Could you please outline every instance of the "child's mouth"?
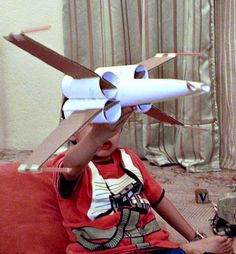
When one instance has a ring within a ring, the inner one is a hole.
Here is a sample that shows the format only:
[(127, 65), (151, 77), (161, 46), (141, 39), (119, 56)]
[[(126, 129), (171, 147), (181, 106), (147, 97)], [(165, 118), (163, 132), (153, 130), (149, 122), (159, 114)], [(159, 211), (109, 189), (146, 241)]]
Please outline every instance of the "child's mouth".
[(107, 150), (111, 149), (112, 146), (112, 142), (111, 141), (107, 141), (99, 148), (102, 150)]

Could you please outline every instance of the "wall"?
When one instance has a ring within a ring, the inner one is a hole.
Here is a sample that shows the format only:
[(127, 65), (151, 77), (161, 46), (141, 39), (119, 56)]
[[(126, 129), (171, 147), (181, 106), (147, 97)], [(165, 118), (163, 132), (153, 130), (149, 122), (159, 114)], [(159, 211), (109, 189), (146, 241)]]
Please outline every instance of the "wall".
[(10, 32), (17, 33), (24, 29), (37, 27), (47, 25), (52, 25), (50, 30), (28, 35), (63, 55), (62, 15), (62, 0), (56, 0), (52, 1), (44, 0), (9, 0), (7, 1), (1, 1), (0, 15), (1, 19), (0, 34), (0, 88), (0, 149), (32, 149), (44, 139), (58, 124), (61, 96), (61, 89), (60, 84), (63, 74), (25, 52), (2, 38), (3, 35), (8, 35)]

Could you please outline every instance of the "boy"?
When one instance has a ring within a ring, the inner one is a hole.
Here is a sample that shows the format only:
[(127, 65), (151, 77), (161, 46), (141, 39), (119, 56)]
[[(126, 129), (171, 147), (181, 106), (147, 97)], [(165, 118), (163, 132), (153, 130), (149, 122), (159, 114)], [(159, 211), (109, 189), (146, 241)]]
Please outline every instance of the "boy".
[(150, 175), (139, 158), (131, 150), (118, 148), (121, 131), (123, 125), (133, 111), (131, 107), (123, 108), (123, 113), (119, 121), (113, 125), (103, 124), (90, 124), (74, 136), (76, 143), (71, 149), (55, 158), (54, 166), (72, 168), (71, 173), (55, 174), (55, 184), (60, 207), (64, 221), (64, 225), (69, 235), (71, 242), (67, 249), (68, 254), (93, 252), (94, 253), (160, 253), (164, 254), (204, 253), (204, 251), (220, 254), (233, 254), (232, 243), (229, 238), (216, 236), (185, 244), (179, 246), (168, 239), (169, 234), (160, 228), (151, 207), (182, 235), (190, 241), (196, 238), (196, 233), (193, 229), (184, 219), (169, 200), (165, 197), (163, 188)]

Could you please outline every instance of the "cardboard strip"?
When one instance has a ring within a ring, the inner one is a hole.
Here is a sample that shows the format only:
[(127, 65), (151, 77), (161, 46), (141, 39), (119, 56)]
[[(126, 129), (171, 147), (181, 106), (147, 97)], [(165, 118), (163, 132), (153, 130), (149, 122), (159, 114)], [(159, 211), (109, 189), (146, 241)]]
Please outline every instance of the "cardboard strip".
[(81, 111), (77, 111), (72, 114), (68, 118), (61, 122), (59, 126), (44, 140), (42, 144), (40, 144), (24, 162), (25, 163), (21, 164), (18, 171), (27, 171), (27, 170), (39, 172), (41, 167), (51, 155), (60, 147), (77, 131), (82, 128), (90, 122), (92, 118), (93, 118), (102, 110), (94, 109), (91, 110)]
[(189, 125), (185, 125), (172, 117), (161, 111), (157, 108), (154, 106), (152, 106), (152, 108), (144, 114), (148, 114), (147, 115), (154, 118), (159, 121), (164, 122), (165, 127), (166, 126), (170, 126), (178, 128), (183, 128), (190, 129), (194, 131), (209, 131), (208, 129), (199, 127), (194, 127)]
[(188, 53), (176, 53), (176, 56), (200, 56), (203, 54), (195, 52), (190, 53), (192, 52)]
[[(10, 34), (9, 36), (5, 36), (4, 38), (22, 49), (36, 57), (51, 66), (62, 72), (67, 75), (71, 76), (78, 79), (82, 78), (101, 77), (91, 70), (61, 55), (47, 47), (32, 39), (22, 33), (18, 34)], [(108, 89), (114, 89), (115, 87), (109, 82), (101, 78), (101, 87)]]
[(48, 167), (42, 167), (41, 170), (43, 172), (54, 173), (52, 172), (63, 173), (69, 173), (73, 170), (70, 168), (62, 168)]
[(175, 54), (171, 54), (169, 57), (168, 54), (161, 54), (164, 55), (159, 57), (153, 56), (155, 57), (150, 58), (139, 63), (139, 65), (143, 65), (148, 71), (150, 71), (155, 68), (162, 65), (167, 62), (171, 60), (177, 56)]
[(49, 25), (45, 25), (47, 26), (42, 26), (37, 28), (33, 28), (27, 29), (21, 31), (22, 34), (31, 33), (43, 31), (48, 30), (52, 27)]
[(182, 128), (189, 129), (193, 131), (209, 131), (209, 129), (199, 127), (195, 127), (190, 125), (185, 125), (181, 126), (177, 125), (173, 125), (178, 128)]
[(167, 62), (173, 59), (178, 56), (201, 56), (201, 54), (199, 53), (158, 53), (153, 57), (143, 61), (138, 64), (146, 67), (148, 71), (150, 71), (155, 68), (162, 65)]
[(43, 167), (45, 166), (40, 167), (37, 165), (32, 165), (31, 167), (27, 167), (25, 164), (21, 164), (18, 168), (18, 172), (23, 173), (31, 172), (32, 173), (41, 173), (46, 172), (51, 173), (55, 172), (62, 173), (70, 173), (72, 169), (73, 168), (63, 168), (47, 167)]
[(148, 111), (144, 113), (149, 116), (154, 118), (159, 121), (173, 125), (182, 126), (183, 126), (185, 125), (172, 117), (159, 110), (158, 108), (153, 105), (151, 109)]

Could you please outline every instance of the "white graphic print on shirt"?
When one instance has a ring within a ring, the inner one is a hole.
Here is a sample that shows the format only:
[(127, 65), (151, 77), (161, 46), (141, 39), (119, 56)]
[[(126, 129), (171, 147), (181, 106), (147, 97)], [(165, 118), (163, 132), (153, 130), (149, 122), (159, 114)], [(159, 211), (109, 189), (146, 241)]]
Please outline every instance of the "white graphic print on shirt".
[[(95, 165), (91, 161), (89, 164), (92, 174), (92, 199), (90, 207), (87, 214), (90, 219), (93, 220), (99, 215), (106, 212), (107, 210), (111, 209), (111, 205), (110, 198), (111, 192), (114, 194), (118, 194), (128, 186), (128, 185), (136, 183), (135, 179), (132, 178), (126, 174), (119, 178), (112, 178), (104, 180)], [(140, 170), (134, 166), (129, 155), (128, 156), (123, 149), (122, 153), (122, 159), (126, 168), (134, 173), (143, 184), (143, 179)], [(112, 210), (111, 214), (115, 212)], [(146, 199), (145, 202), (149, 203)]]

